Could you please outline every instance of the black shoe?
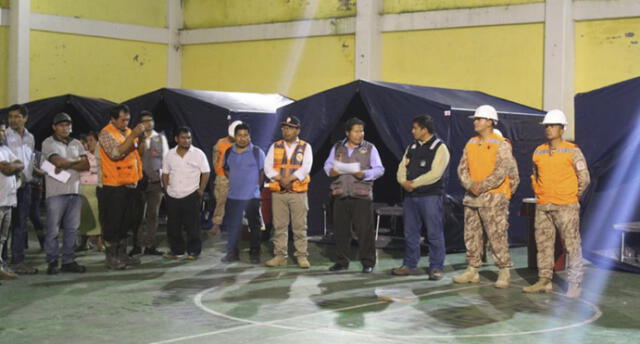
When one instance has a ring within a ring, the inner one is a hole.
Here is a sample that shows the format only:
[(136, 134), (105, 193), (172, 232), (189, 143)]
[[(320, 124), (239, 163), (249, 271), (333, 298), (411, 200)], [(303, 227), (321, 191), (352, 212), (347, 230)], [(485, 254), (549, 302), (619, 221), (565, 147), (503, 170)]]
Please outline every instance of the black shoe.
[(374, 269), (374, 267), (372, 266), (363, 266), (362, 271), (362, 273), (372, 273)]
[(239, 259), (238, 255), (228, 254), (221, 259), (221, 262), (226, 263), (232, 263), (238, 261), (239, 261)]
[(253, 264), (260, 264), (260, 255), (258, 254), (254, 255), (250, 255), (250, 263)]
[(82, 265), (80, 265), (76, 262), (75, 261), (66, 264), (62, 264), (61, 269), (62, 272), (81, 273), (87, 272), (86, 271), (86, 267)]
[(129, 251), (128, 256), (131, 257), (141, 254), (142, 252), (141, 248), (137, 246), (135, 246)]
[(46, 273), (49, 275), (55, 275), (59, 273), (60, 272), (60, 268), (58, 266), (58, 262), (56, 259), (48, 264), (48, 267)]
[(440, 280), (443, 278), (443, 271), (439, 269), (429, 269), (428, 273), (429, 275), (429, 280), (435, 281)]
[(348, 268), (348, 266), (345, 266), (338, 263), (336, 263), (330, 267), (329, 270), (330, 271), (338, 271), (347, 270)]
[(165, 253), (163, 252), (158, 250), (154, 247), (146, 247), (144, 250), (144, 255), (152, 255), (161, 256)]

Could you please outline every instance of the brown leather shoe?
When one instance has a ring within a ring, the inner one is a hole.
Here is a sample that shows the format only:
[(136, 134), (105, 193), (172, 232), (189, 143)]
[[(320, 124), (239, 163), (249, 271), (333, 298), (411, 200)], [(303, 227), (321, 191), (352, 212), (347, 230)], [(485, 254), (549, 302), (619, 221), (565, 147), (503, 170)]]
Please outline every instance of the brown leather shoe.
[(398, 267), (400, 268), (395, 268), (391, 270), (391, 274), (395, 276), (403, 276), (418, 275), (423, 274), (421, 270), (417, 268), (413, 268), (413, 269), (403, 265), (404, 266)]

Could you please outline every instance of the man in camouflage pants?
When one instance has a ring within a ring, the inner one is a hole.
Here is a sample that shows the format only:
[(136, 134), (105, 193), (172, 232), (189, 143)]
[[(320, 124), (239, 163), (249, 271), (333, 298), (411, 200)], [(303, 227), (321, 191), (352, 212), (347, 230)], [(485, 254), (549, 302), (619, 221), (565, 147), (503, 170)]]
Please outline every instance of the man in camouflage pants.
[(545, 127), (545, 134), (548, 142), (537, 147), (533, 154), (534, 173), (532, 177), (532, 185), (536, 195), (535, 236), (538, 251), (537, 258), (539, 273), (539, 281), (532, 286), (524, 287), (523, 291), (528, 293), (543, 292), (550, 292), (552, 288), (551, 280), (553, 275), (555, 238), (557, 229), (562, 237), (568, 257), (568, 273), (569, 287), (566, 295), (571, 298), (576, 298), (580, 296), (583, 271), (581, 244), (579, 229), (579, 198), (588, 186), (590, 179), (586, 161), (580, 149), (574, 144), (563, 140), (562, 136), (567, 123), (565, 115), (559, 110), (551, 110), (546, 116), (542, 123)]
[(498, 288), (508, 288), (510, 281), (510, 274), (509, 269), (512, 265), (510, 258), (507, 234), (509, 200), (519, 183), (519, 177), (517, 173), (517, 166), (512, 154), (510, 144), (501, 136), (494, 133), (493, 128), (498, 119), (496, 110), (487, 104), (479, 107), (471, 117), (474, 121), (474, 129), (479, 135), (469, 140), (466, 146), (458, 168), (458, 175), (463, 186), (467, 191), (463, 201), (465, 212), (465, 228), (464, 235), (467, 254), (468, 267), (466, 271), (452, 279), (456, 283), (479, 283), (479, 277), (478, 269), (482, 264), (482, 255), (484, 251), (483, 230), (487, 233), (488, 238), (496, 266), (500, 269), (498, 279), (494, 286)]

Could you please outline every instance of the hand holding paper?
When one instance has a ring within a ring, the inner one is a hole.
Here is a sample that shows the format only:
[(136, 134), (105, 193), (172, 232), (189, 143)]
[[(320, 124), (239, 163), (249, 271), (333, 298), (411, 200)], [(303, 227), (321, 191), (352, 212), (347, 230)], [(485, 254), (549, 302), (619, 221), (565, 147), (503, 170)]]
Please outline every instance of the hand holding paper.
[(41, 169), (45, 171), (48, 176), (63, 183), (66, 183), (69, 179), (71, 175), (68, 171), (64, 170), (63, 169), (60, 173), (56, 173), (56, 167), (51, 163), (47, 160), (44, 160), (41, 165)]

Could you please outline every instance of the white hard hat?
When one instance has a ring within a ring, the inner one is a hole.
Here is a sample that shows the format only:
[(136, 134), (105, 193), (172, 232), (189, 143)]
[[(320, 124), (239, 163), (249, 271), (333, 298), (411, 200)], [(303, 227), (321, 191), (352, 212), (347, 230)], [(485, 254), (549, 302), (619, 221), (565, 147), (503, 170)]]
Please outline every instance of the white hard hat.
[(498, 121), (498, 117), (496, 109), (493, 106), (489, 105), (480, 105), (475, 111), (474, 115), (469, 117), (473, 119), (478, 118), (490, 119), (491, 120)]
[(500, 130), (499, 129), (495, 129), (494, 127), (493, 132), (493, 133), (499, 136), (504, 137), (504, 136)]
[(229, 125), (228, 130), (228, 136), (230, 137), (234, 137), (235, 135), (235, 129), (238, 125), (242, 123), (242, 121), (238, 120), (236, 120)]
[(560, 124), (564, 126), (568, 124), (565, 114), (560, 110), (556, 109), (550, 111), (545, 115), (544, 119), (540, 124), (544, 125), (549, 124)]

